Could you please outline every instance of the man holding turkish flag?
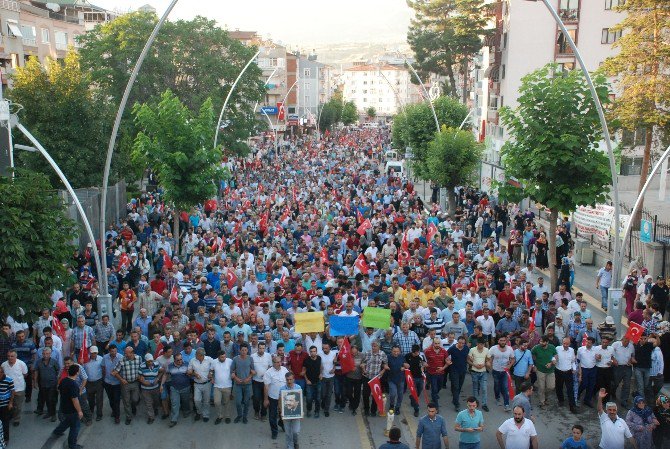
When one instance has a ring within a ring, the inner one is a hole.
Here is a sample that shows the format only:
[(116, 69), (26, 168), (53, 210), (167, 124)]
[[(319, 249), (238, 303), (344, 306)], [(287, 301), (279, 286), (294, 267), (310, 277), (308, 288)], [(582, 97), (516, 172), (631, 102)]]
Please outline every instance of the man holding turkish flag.
[(229, 269), (226, 274), (226, 280), (228, 288), (231, 289), (237, 284), (238, 279), (233, 270)]
[(427, 241), (429, 245), (432, 240), (433, 238), (438, 232), (437, 226), (433, 223), (428, 224), (427, 233)]
[(361, 209), (357, 209), (356, 211), (357, 215), (357, 220), (358, 224), (361, 224), (364, 220), (364, 218), (360, 210)]
[(361, 236), (365, 234), (367, 230), (372, 228), (372, 225), (369, 219), (365, 219), (357, 229), (357, 233)]
[[(375, 340), (371, 343), (371, 351), (366, 353), (361, 364), (362, 368), (363, 382), (363, 393), (362, 395), (364, 412), (366, 416), (375, 416), (378, 409), (382, 415), (384, 411), (384, 406), (380, 378), (388, 368), (388, 360), (386, 354), (380, 350), (380, 346), (379, 341)], [(374, 401), (370, 405), (370, 397), (372, 394)]]
[(327, 265), (329, 262), (329, 257), (327, 248), (324, 246), (321, 250), (320, 257), (321, 263), (325, 265)]
[(369, 271), (369, 268), (365, 257), (363, 253), (360, 253), (354, 264), (355, 268), (364, 275), (367, 275)]
[(355, 362), (353, 356), (351, 352), (351, 346), (348, 338), (343, 338), (342, 345), (339, 349), (338, 354), (338, 358), (340, 363), (342, 375), (344, 375), (350, 372), (355, 370)]
[[(384, 408), (384, 403), (381, 384), (380, 377), (376, 376), (367, 383), (368, 387), (373, 398), (377, 409), (378, 409), (380, 415), (383, 415), (385, 411)], [(370, 416), (374, 416), (375, 411), (372, 411)]]

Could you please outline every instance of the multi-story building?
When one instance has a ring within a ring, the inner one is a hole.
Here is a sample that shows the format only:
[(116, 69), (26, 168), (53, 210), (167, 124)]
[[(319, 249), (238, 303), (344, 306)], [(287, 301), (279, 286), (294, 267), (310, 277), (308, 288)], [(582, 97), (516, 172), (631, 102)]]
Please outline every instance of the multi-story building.
[[(503, 0), (494, 3), (491, 20), (496, 32), (488, 39), (479, 59), (480, 69), (474, 71), (475, 85), (474, 98), (476, 132), (487, 144), (486, 158), (493, 163), (498, 163), (500, 149), (509, 136), (499, 119), (498, 111), (502, 106), (516, 107), (522, 77), (548, 63), (556, 62), (562, 70), (579, 69), (574, 55), (564, 36), (543, 4), (524, 0)], [(575, 41), (589, 71), (597, 69), (604, 60), (616, 52), (612, 45), (621, 35), (611, 32), (611, 28), (622, 20), (624, 16), (613, 9), (625, 0), (551, 0), (564, 22), (570, 35)]]
[(311, 53), (307, 56), (299, 56), (299, 79), (298, 84), (299, 94), (298, 107), (297, 111), (302, 125), (309, 127), (316, 127), (316, 123), (319, 113), (319, 106), (326, 102), (321, 100), (327, 98), (323, 91), (326, 83), (326, 72), (325, 65), (317, 61), (317, 54)]
[(379, 118), (389, 118), (399, 112), (408, 104), (420, 101), (421, 96), (416, 85), (412, 84), (410, 71), (401, 65), (393, 65), (385, 63), (375, 64), (356, 63), (351, 67), (343, 70), (343, 95), (345, 101), (351, 101), (355, 103), (360, 114), (363, 115), (368, 108), (374, 107)]

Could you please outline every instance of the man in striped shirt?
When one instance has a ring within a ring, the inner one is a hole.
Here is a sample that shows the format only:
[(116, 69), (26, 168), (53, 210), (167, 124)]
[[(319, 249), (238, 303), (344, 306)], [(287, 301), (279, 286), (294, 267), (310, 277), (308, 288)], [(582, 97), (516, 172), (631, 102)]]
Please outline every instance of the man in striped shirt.
[(9, 440), (9, 426), (12, 414), (13, 404), (15, 392), (14, 382), (12, 378), (6, 375), (4, 369), (0, 366), (0, 420), (2, 423), (4, 444), (7, 444)]
[(430, 310), (430, 317), (424, 323), (424, 324), (428, 330), (435, 330), (438, 334), (441, 333), (444, 327), (444, 322), (443, 318), (439, 317), (437, 309), (433, 307)]
[(147, 415), (147, 424), (153, 423), (159, 406), (161, 404), (160, 397), (160, 379), (164, 372), (163, 368), (158, 365), (154, 362), (154, 358), (152, 354), (148, 353), (144, 357), (145, 362), (140, 367), (138, 379), (140, 385), (141, 395), (144, 401)]

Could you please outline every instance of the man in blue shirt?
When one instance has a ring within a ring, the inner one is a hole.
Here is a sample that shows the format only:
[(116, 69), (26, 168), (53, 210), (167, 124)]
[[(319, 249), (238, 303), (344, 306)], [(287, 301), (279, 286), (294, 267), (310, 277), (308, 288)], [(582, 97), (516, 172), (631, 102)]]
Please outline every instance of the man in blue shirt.
[(423, 416), (419, 421), (416, 433), (416, 449), (441, 449), (443, 441), (445, 447), (449, 447), (447, 432), (446, 420), (441, 416), (437, 414), (437, 405), (432, 402), (427, 405), (427, 415)]
[(532, 368), (534, 364), (531, 351), (528, 348), (528, 341), (522, 339), (519, 347), (514, 352), (515, 363), (512, 369), (512, 373), (515, 385), (515, 390), (518, 391), (522, 383), (529, 381)]
[(481, 442), (481, 434), (484, 428), (484, 421), (482, 412), (477, 409), (478, 404), (477, 399), (473, 396), (467, 397), (467, 409), (459, 412), (456, 418), (455, 430), (461, 433), (459, 439), (459, 448), (474, 449), (479, 449)]
[(456, 345), (451, 346), (447, 351), (449, 354), (451, 362), (449, 373), (451, 384), (452, 402), (457, 413), (459, 410), (459, 399), (462, 387), (467, 371), (467, 359), (470, 349), (465, 343), (465, 337), (461, 335), (458, 338)]

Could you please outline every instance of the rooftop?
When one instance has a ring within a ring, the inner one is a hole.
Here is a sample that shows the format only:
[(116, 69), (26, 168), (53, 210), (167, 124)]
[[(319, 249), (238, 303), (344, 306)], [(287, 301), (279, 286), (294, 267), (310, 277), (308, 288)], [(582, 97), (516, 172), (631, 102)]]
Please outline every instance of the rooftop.
[(405, 68), (388, 64), (377, 65), (373, 64), (366, 64), (364, 65), (356, 65), (352, 67), (345, 69), (344, 71), (354, 72), (363, 71), (377, 71), (381, 70), (388, 71), (401, 71)]

